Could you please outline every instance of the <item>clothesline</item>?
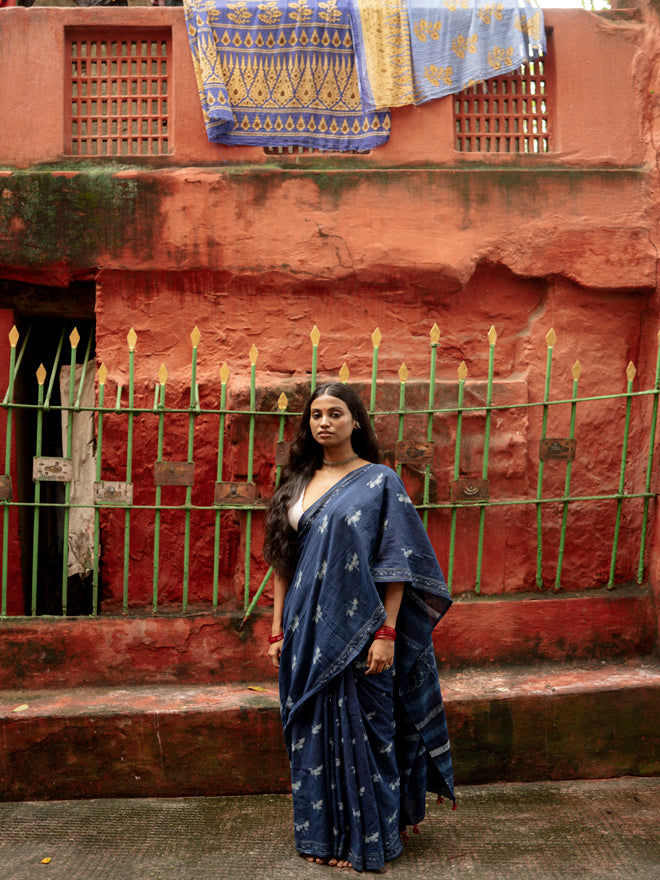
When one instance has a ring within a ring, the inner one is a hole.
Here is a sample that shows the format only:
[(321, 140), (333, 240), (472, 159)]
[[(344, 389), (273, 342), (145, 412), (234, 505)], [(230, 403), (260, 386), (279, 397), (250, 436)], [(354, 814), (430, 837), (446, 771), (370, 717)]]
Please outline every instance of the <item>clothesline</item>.
[(517, 70), (525, 62), (546, 52), (543, 13), (533, 0), (502, 0), (493, 3), (474, 0), (184, 0), (186, 23), (208, 140), (219, 143), (286, 147), (299, 146), (330, 150), (366, 151), (385, 143), (390, 135), (390, 108), (426, 102), (462, 90), (471, 84)]

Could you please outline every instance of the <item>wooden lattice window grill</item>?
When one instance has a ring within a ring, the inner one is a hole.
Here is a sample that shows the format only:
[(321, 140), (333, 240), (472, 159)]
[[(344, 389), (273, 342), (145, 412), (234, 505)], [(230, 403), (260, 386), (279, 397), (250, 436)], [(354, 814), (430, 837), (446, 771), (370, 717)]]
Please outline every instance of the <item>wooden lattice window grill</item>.
[(543, 154), (552, 150), (549, 105), (548, 82), (545, 59), (528, 62), (515, 73), (486, 80), (469, 87), (454, 97), (455, 138), (456, 150), (460, 152)]
[(162, 156), (171, 152), (168, 133), (168, 80), (171, 62), (171, 32), (169, 28), (134, 29), (130, 28), (69, 28), (66, 44), (70, 68), (66, 154), (82, 158), (105, 157), (130, 158)]

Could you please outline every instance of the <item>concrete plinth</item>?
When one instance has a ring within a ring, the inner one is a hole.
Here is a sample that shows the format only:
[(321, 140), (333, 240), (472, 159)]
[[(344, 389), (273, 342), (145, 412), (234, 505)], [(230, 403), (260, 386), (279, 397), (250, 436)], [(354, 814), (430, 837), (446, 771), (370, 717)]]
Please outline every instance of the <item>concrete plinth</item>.
[[(0, 798), (7, 800), (76, 798), (219, 795), (282, 792), (289, 791), (289, 773), (280, 724), (278, 692), (272, 681), (231, 686), (171, 685), (0, 692)], [(660, 661), (654, 658), (614, 663), (586, 663), (579, 666), (547, 665), (511, 669), (444, 672), (442, 682), (458, 783), (660, 774)]]

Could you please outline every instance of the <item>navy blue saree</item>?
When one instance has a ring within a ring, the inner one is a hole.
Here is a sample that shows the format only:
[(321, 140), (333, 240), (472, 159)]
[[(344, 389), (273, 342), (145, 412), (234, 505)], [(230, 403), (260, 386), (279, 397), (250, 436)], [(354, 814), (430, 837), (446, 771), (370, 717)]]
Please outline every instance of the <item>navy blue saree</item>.
[[(291, 763), (296, 847), (300, 853), (319, 857), (348, 859), (357, 870), (378, 870), (401, 853), (400, 831), (424, 818), (426, 790), (454, 798), (452, 766), (446, 722), (431, 638), (433, 628), (452, 603), (430, 541), (398, 475), (388, 467), (370, 464), (348, 474), (303, 514), (298, 525), (299, 561), (284, 604), (284, 639), (280, 661), (280, 694), (284, 737)], [(398, 617), (394, 669), (365, 677), (367, 651), (374, 634), (386, 617), (382, 599), (385, 583), (404, 581), (404, 594)]]

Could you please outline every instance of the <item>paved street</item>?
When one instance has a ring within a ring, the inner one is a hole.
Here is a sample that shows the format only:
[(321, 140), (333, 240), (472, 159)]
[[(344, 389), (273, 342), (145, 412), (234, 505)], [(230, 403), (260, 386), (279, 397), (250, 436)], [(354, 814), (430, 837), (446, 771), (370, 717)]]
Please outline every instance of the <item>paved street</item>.
[[(294, 854), (290, 797), (278, 795), (256, 797), (112, 800), (0, 803), (0, 880), (234, 880), (319, 880), (327, 876), (356, 876), (352, 871), (310, 865)], [(431, 804), (420, 835), (412, 835), (403, 856), (385, 869), (392, 879), (413, 877), (417, 880), (617, 880), (657, 880), (660, 876), (660, 778), (626, 778), (618, 780), (489, 785), (459, 789), (459, 809)]]

